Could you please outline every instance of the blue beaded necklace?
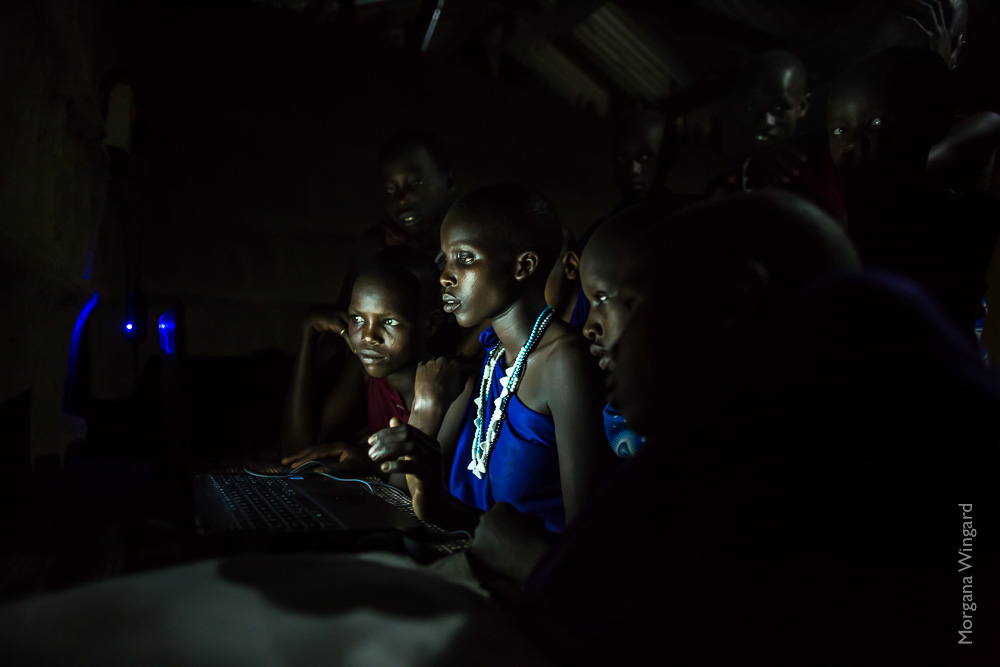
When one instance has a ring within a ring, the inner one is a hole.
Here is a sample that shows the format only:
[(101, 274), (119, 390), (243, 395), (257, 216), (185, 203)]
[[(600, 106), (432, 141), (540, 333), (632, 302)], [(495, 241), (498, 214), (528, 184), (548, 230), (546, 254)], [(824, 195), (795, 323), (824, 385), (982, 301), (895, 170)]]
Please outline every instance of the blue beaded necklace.
[(547, 306), (540, 314), (534, 323), (531, 333), (519, 352), (514, 363), (499, 380), (502, 387), (501, 395), (494, 401), (494, 410), (488, 426), (484, 429), (485, 406), (488, 401), (496, 366), (500, 358), (505, 352), (504, 346), (499, 342), (489, 351), (481, 382), (479, 396), (473, 400), (477, 407), (477, 416), (475, 420), (476, 433), (472, 449), (471, 461), (468, 468), (481, 480), (486, 473), (490, 455), (499, 435), (511, 394), (515, 394), (521, 378), (525, 359), (536, 346), (543, 335), (553, 316), (552, 306)]

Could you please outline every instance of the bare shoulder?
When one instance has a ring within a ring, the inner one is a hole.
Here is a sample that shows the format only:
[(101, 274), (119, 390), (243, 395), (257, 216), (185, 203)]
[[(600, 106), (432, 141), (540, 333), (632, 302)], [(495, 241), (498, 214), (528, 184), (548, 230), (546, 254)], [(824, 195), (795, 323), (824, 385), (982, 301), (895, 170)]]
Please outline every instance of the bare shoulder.
[(597, 369), (596, 362), (589, 352), (589, 343), (578, 330), (561, 321), (554, 321), (545, 333), (533, 355), (534, 359), (529, 358), (531, 365), (538, 369), (549, 370), (569, 371), (579, 368), (581, 372), (589, 372), (592, 367)]

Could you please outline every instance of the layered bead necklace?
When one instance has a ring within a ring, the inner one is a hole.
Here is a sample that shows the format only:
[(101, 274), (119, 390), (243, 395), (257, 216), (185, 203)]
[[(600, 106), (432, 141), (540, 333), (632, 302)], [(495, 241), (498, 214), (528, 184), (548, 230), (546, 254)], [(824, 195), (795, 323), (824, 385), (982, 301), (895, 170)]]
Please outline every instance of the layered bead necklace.
[(505, 352), (504, 346), (499, 341), (489, 352), (482, 376), (479, 395), (474, 401), (477, 407), (477, 416), (474, 422), (476, 429), (472, 452), (471, 461), (468, 468), (481, 480), (486, 473), (490, 455), (497, 440), (505, 417), (510, 397), (515, 393), (521, 378), (525, 359), (536, 346), (543, 335), (553, 316), (553, 309), (548, 305), (536, 319), (529, 337), (520, 350), (513, 365), (505, 371), (504, 377), (499, 378), (502, 389), (500, 396), (494, 401), (494, 410), (487, 427), (484, 430), (485, 407), (489, 399), (495, 368), (500, 358)]

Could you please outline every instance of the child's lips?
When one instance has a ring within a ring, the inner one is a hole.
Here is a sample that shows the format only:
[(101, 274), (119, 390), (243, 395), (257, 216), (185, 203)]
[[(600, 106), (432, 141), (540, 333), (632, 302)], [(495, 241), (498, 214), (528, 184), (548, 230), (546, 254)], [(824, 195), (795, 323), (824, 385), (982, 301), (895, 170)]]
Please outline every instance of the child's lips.
[(383, 362), (387, 357), (372, 350), (361, 350), (357, 353), (363, 364), (374, 364)]
[(416, 211), (403, 211), (398, 214), (398, 219), (399, 223), (405, 226), (412, 226), (420, 222), (420, 214)]
[(590, 353), (598, 359), (598, 364), (602, 370), (607, 370), (611, 362), (611, 358), (607, 350), (597, 345), (590, 345)]
[(443, 294), (442, 299), (443, 303), (442, 308), (446, 313), (451, 313), (458, 309), (461, 304), (460, 300), (448, 294)]

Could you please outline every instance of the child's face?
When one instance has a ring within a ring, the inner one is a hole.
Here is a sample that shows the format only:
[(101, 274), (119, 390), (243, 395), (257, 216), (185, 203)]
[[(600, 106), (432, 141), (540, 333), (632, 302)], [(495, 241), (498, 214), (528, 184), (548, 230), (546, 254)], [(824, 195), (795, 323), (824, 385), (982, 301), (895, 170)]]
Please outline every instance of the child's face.
[(426, 149), (419, 148), (388, 160), (383, 166), (384, 186), (386, 209), (391, 219), (413, 236), (418, 236), (433, 230), (443, 217), (449, 205), (449, 197), (453, 187), (450, 176), (439, 169)]
[[(633, 270), (627, 269), (620, 282), (619, 298), (629, 304), (629, 315), (622, 323), (617, 340), (611, 347), (607, 381), (610, 402), (621, 411), (632, 428), (643, 434), (651, 434), (663, 414), (681, 402), (689, 391), (715, 362), (723, 346), (718, 333), (724, 326), (718, 315), (718, 295), (691, 272), (681, 267), (654, 280), (638, 275), (628, 275)], [(675, 258), (678, 265), (685, 263), (683, 258)]]
[(351, 344), (368, 374), (373, 377), (386, 377), (419, 361), (422, 355), (422, 338), (415, 305), (405, 298), (391, 281), (372, 276), (362, 276), (356, 281), (348, 314), (349, 320), (348, 334)]
[(581, 286), (591, 306), (588, 316), (582, 330), (584, 334), (591, 342), (590, 351), (597, 358), (602, 369), (609, 370), (613, 360), (609, 353), (617, 341), (630, 314), (629, 302), (621, 296), (620, 279), (624, 252), (619, 247), (615, 253), (612, 248), (621, 245), (606, 242), (602, 236), (598, 235), (588, 243), (581, 260), (580, 269)]
[(751, 92), (748, 108), (750, 128), (754, 145), (761, 144), (766, 145), (778, 140), (789, 138), (795, 134), (798, 120), (804, 117), (807, 109), (807, 97), (802, 90), (801, 75), (792, 68), (785, 68), (778, 71), (771, 72), (755, 85)]
[(665, 131), (664, 123), (647, 118), (640, 118), (628, 130), (619, 143), (616, 159), (615, 174), (621, 192), (624, 198), (635, 201), (643, 200), (648, 197), (656, 185), (655, 180), (660, 158), (660, 153)]
[[(894, 104), (872, 86), (861, 83), (855, 83), (833, 90), (828, 102), (827, 121), (831, 157), (838, 168), (844, 172), (847, 182), (858, 188), (870, 190), (888, 190), (915, 183), (925, 168), (929, 144), (915, 125), (920, 124), (915, 111), (898, 104)], [(922, 129), (929, 134), (929, 128)]]
[(462, 214), (448, 213), (441, 228), (441, 247), (446, 259), (446, 264), (440, 279), (443, 288), (443, 310), (454, 314), (459, 326), (472, 327), (503, 312), (515, 300), (517, 293), (515, 282), (516, 256), (502, 237), (491, 225), (478, 222)]

